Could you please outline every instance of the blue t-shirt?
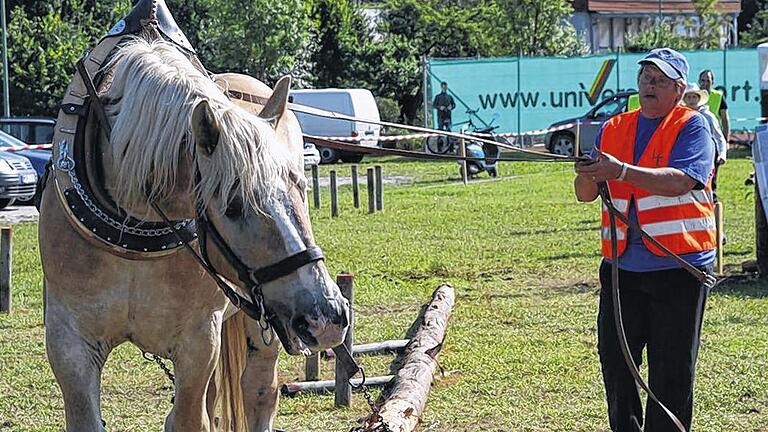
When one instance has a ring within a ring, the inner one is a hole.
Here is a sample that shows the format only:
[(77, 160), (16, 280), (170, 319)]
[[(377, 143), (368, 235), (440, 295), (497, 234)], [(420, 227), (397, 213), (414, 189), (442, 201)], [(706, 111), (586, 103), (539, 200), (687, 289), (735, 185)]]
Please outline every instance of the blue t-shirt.
[[(706, 120), (702, 115), (697, 113), (682, 128), (674, 144), (667, 166), (678, 169), (699, 183), (693, 188), (702, 189), (711, 176), (714, 165), (714, 154), (709, 126)], [(680, 268), (679, 264), (670, 257), (655, 255), (646, 247), (639, 232), (628, 227), (627, 240), (627, 246), (624, 252), (619, 258), (619, 267), (624, 270), (636, 272), (644, 272)], [(663, 118), (651, 119), (646, 118), (641, 114), (638, 118), (638, 122), (635, 143), (633, 164), (637, 164), (642, 154)], [(715, 260), (716, 250), (710, 250), (680, 255), (683, 259), (695, 266), (704, 266), (710, 264)], [(637, 221), (634, 198), (629, 206), (629, 220)], [(602, 134), (602, 128), (597, 137), (596, 147), (599, 148)], [(596, 153), (593, 149), (592, 158), (596, 158)]]

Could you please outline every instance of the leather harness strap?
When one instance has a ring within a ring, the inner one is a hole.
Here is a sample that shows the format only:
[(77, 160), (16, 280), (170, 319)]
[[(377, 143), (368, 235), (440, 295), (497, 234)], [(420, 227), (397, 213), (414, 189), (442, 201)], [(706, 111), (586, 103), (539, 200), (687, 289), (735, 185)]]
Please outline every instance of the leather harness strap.
[(623, 322), (620, 303), (618, 253), (618, 239), (616, 219), (620, 220), (627, 225), (638, 232), (666, 254), (671, 257), (709, 289), (715, 285), (717, 279), (692, 265), (662, 245), (651, 236), (641, 229), (638, 223), (627, 218), (615, 207), (612, 201), (607, 183), (602, 181), (598, 186), (598, 192), (609, 213), (611, 252), (611, 273), (612, 297), (614, 320), (620, 347), (626, 364), (635, 382), (646, 392), (653, 402), (659, 405), (675, 426), (679, 432), (687, 432), (686, 428), (675, 414), (664, 405), (652, 391), (642, 378), (638, 368), (631, 356)]

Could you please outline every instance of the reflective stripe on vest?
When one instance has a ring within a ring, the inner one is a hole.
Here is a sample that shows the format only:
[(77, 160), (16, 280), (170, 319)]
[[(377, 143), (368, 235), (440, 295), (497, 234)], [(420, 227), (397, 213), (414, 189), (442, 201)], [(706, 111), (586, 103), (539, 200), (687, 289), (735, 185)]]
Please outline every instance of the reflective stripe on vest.
[[(715, 248), (715, 230), (714, 207), (710, 182), (706, 184), (704, 190), (695, 190), (679, 196), (670, 197), (652, 194), (628, 182), (610, 180), (608, 184), (614, 204), (625, 216), (629, 217), (629, 203), (634, 199), (638, 222), (641, 227), (663, 245), (675, 253), (682, 254), (709, 250)], [(688, 108), (677, 106), (665, 117), (652, 136), (645, 150), (638, 160), (637, 166), (652, 168), (667, 167), (674, 143), (683, 127), (696, 113)], [(634, 159), (634, 146), (640, 111), (632, 111), (614, 117), (608, 121), (603, 129), (600, 146), (602, 151), (610, 154), (622, 161), (632, 163)], [(611, 257), (611, 252), (608, 211), (603, 207), (601, 236), (603, 257)], [(618, 236), (618, 255), (622, 254), (626, 247), (626, 226), (617, 220)], [(643, 238), (644, 245), (656, 255), (663, 256), (663, 253)]]

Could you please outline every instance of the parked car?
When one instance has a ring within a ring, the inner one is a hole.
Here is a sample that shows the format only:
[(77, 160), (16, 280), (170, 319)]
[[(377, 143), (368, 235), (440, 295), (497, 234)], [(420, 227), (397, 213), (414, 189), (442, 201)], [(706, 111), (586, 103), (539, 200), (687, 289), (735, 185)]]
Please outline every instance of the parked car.
[(573, 125), (565, 129), (546, 133), (545, 138), (546, 148), (552, 153), (568, 156), (573, 156), (576, 137), (576, 122), (580, 123), (579, 128), (579, 154), (590, 152), (594, 145), (602, 124), (610, 118), (627, 110), (627, 101), (634, 92), (622, 92), (603, 100), (582, 116), (559, 121), (550, 125), (550, 129), (569, 124)]
[(9, 134), (28, 144), (50, 144), (52, 143), (55, 126), (55, 119), (46, 117), (8, 117), (4, 118), (0, 118), (0, 129)]
[(304, 168), (307, 169), (311, 168), (311, 166), (319, 164), (321, 159), (319, 151), (313, 143), (304, 143), (304, 151), (303, 155), (304, 161)]
[[(0, 151), (0, 209), (4, 208), (14, 203), (15, 199), (32, 202), (36, 192), (36, 185), (38, 177), (30, 160), (23, 156), (7, 151)], [(13, 147), (26, 144), (0, 131), (0, 147)]]
[[(308, 89), (291, 91), (289, 100), (294, 103), (311, 107), (375, 121), (380, 121), (380, 114), (374, 98), (371, 92), (365, 89)], [(366, 137), (357, 143), (362, 146), (377, 146), (381, 126), (367, 123), (333, 119), (295, 112), (304, 134), (328, 137)], [(325, 147), (318, 146), (321, 164), (334, 163), (340, 159), (344, 162), (356, 163), (361, 161), (365, 154), (341, 151)]]
[[(10, 152), (0, 150), (0, 154), (10, 154), (17, 155), (26, 159), (30, 163), (36, 174), (37, 178), (41, 178), (44, 174), (46, 165), (53, 155), (51, 149), (37, 149), (33, 150), (25, 150)], [(26, 144), (20, 140), (6, 133), (0, 131), (0, 148), (13, 148), (26, 146)], [(34, 196), (43, 191), (33, 191), (32, 196), (23, 195), (15, 198), (18, 201), (25, 204), (32, 204)], [(2, 199), (2, 193), (0, 193), (0, 199)]]

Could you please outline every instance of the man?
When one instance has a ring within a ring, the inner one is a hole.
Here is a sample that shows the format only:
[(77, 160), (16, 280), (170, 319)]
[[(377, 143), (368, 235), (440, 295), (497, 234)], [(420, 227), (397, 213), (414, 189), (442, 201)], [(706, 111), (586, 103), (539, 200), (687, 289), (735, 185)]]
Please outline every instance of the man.
[[(711, 69), (704, 69), (699, 76), (699, 85), (701, 89), (706, 90), (710, 96), (710, 110), (720, 121), (721, 125), (721, 129), (727, 141), (730, 135), (730, 121), (728, 111), (728, 107), (723, 93), (718, 90), (712, 88), (714, 81), (714, 75)], [(723, 159), (724, 164), (725, 159)]]
[[(605, 123), (598, 137), (598, 146), (593, 153), (596, 162), (576, 164), (575, 194), (580, 202), (591, 202), (598, 197), (598, 183), (607, 181), (615, 206), (657, 240), (697, 268), (710, 272), (715, 256), (715, 224), (710, 182), (713, 165), (713, 147), (705, 119), (699, 114), (679, 104), (684, 94), (689, 66), (684, 56), (674, 50), (663, 48), (653, 50), (639, 62), (638, 84), (641, 108), (614, 117)], [(617, 226), (619, 279), (621, 290), (621, 309), (630, 352), (636, 364), (640, 364), (643, 349), (647, 347), (650, 388), (689, 430), (692, 418), (694, 374), (707, 289), (677, 263), (642, 238), (638, 232), (619, 222)], [(598, 318), (598, 347), (606, 393), (611, 429), (615, 432), (642, 432), (645, 419), (645, 432), (678, 431), (673, 423), (656, 403), (648, 401), (644, 420), (638, 389), (623, 358), (615, 326), (611, 290), (611, 245), (608, 213), (602, 212), (602, 253), (604, 258), (600, 268), (601, 291)]]
[(447, 93), (448, 86), (446, 82), (441, 82), (441, 92), (434, 98), (433, 107), (437, 110), (438, 118), (438, 129), (447, 131), (451, 131), (451, 112), (455, 107), (455, 103), (451, 95)]

